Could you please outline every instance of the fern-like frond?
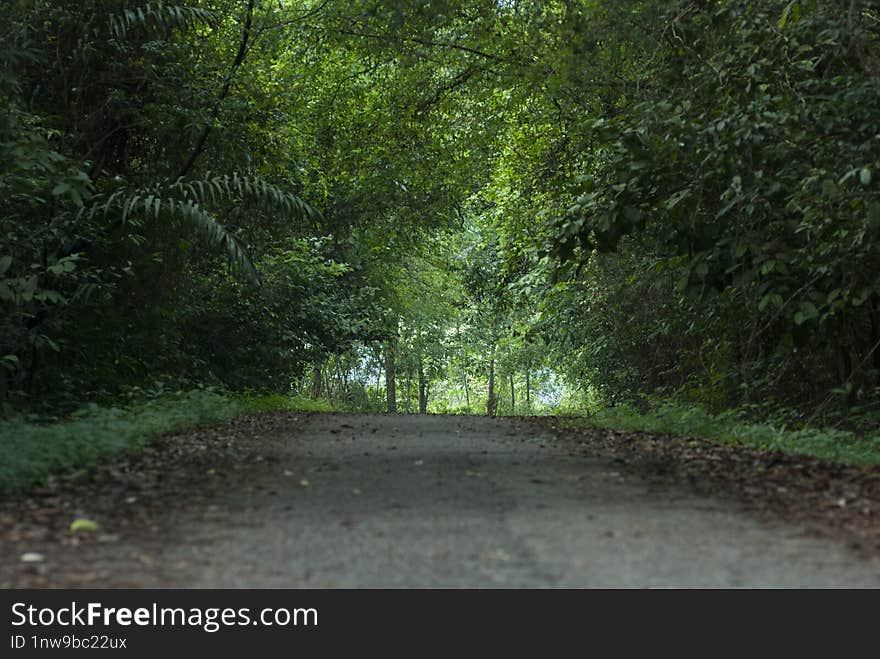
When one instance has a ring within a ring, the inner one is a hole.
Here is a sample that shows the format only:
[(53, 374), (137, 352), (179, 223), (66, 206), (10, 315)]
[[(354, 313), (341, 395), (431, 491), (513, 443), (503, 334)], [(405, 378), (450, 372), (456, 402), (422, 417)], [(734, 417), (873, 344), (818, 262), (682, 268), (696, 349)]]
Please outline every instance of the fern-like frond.
[(162, 0), (148, 3), (143, 7), (133, 8), (125, 8), (118, 12), (110, 14), (108, 18), (108, 26), (111, 34), (117, 38), (124, 38), (130, 30), (138, 29), (150, 31), (161, 30), (171, 28), (188, 29), (196, 25), (213, 25), (217, 18), (215, 12), (204, 8), (181, 5), (168, 4)]
[(171, 185), (170, 189), (180, 194), (184, 199), (203, 204), (212, 203), (222, 200), (250, 199), (266, 207), (284, 211), (290, 217), (302, 217), (317, 221), (321, 219), (320, 213), (296, 195), (258, 178), (243, 176), (237, 173), (218, 176), (208, 176), (204, 179), (191, 181), (179, 179)]
[(235, 203), (247, 200), (254, 201), (268, 209), (280, 211), (291, 217), (319, 219), (321, 214), (296, 195), (256, 178), (242, 176), (236, 173), (231, 175), (215, 176), (204, 179), (187, 180), (181, 179), (169, 184), (155, 186), (148, 189), (131, 190), (123, 186), (109, 194), (101, 193), (92, 196), (90, 205), (79, 210), (79, 218), (114, 217), (120, 225), (132, 224), (138, 225), (145, 221), (161, 221), (164, 217), (171, 221), (180, 221), (225, 253), (234, 272), (254, 284), (259, 284), (258, 274), (246, 250), (206, 207), (220, 202)]
[(230, 232), (225, 229), (217, 220), (197, 204), (190, 202), (184, 202), (171, 207), (188, 225), (212, 244), (223, 250), (233, 270), (253, 284), (259, 286), (260, 282), (259, 276), (247, 251)]

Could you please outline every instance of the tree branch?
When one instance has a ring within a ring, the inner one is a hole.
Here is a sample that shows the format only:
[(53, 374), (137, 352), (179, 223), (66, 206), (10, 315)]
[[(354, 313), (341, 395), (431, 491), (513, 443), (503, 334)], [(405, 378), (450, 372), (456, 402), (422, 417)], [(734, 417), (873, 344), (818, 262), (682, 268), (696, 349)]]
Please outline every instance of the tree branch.
[(244, 26), (238, 50), (229, 72), (226, 77), (222, 88), (212, 110), (211, 117), (204, 127), (190, 155), (176, 177), (181, 178), (187, 175), (203, 151), (208, 138), (216, 123), (220, 113), (223, 102), (229, 93), (234, 76), (244, 61), (246, 56), (251, 33), (255, 0), (248, 0)]
[(419, 45), (463, 51), (490, 60), (500, 62), (509, 62), (506, 59), (462, 44), (438, 42), (420, 39), (413, 37), (392, 37), (387, 35), (364, 33), (338, 28), (331, 31), (350, 36), (386, 41), (397, 41), (405, 43), (414, 43)]

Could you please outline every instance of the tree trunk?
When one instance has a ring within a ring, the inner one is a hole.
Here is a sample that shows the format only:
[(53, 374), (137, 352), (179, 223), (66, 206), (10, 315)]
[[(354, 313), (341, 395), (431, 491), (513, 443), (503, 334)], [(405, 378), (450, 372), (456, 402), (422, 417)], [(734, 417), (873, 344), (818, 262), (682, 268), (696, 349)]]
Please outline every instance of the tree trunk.
[(390, 339), (386, 342), (385, 353), (385, 372), (387, 413), (393, 414), (397, 414), (396, 383), (395, 352), (394, 340)]
[(497, 406), (497, 401), (495, 391), (495, 372), (494, 349), (494, 344), (490, 354), (488, 387), (487, 410), (487, 415), (493, 418), (496, 414)]
[(530, 369), (527, 368), (525, 373), (526, 379), (526, 409), (529, 414), (531, 412), (530, 389)]
[(459, 328), (458, 321), (456, 324), (456, 333), (459, 338), (459, 355), (461, 360), (464, 388), (466, 399), (466, 405), (469, 413), (471, 404), (468, 378), (467, 365), (464, 354), (463, 342)]
[(322, 387), (321, 367), (317, 362), (313, 366), (313, 372), (311, 392), (311, 398), (315, 400), (319, 399), (321, 395)]
[(342, 402), (345, 397), (345, 379), (342, 367), (341, 359), (337, 357), (334, 361), (334, 370), (335, 374), (334, 378), (335, 400), (338, 402)]
[(407, 363), (405, 378), (405, 410), (406, 414), (411, 414), (411, 392), (412, 370), (411, 365)]
[(384, 370), (383, 363), (383, 356), (381, 351), (381, 347), (377, 347), (373, 346), (373, 355), (377, 364), (376, 381), (374, 391), (374, 399), (371, 403), (378, 405), (381, 398), (381, 381)]
[(422, 359), (420, 356), (418, 367), (418, 387), (419, 401), (418, 406), (419, 410), (419, 414), (427, 414), (427, 386)]
[(511, 405), (511, 415), (516, 415), (516, 407), (515, 388), (514, 375), (512, 372), (509, 376), (510, 389)]

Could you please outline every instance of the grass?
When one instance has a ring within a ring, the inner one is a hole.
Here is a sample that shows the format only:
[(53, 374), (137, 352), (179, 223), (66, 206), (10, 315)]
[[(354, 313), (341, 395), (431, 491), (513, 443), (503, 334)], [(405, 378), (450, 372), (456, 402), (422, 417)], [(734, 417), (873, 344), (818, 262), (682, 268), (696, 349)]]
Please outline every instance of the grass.
[(278, 394), (253, 394), (249, 393), (240, 395), (236, 398), (245, 408), (249, 412), (253, 413), (284, 410), (289, 411), (316, 412), (329, 412), (334, 410), (333, 406), (327, 401), (322, 399), (314, 400), (306, 398), (286, 396)]
[(308, 411), (332, 411), (331, 405), (326, 401), (267, 394), (246, 394), (233, 397), (209, 390), (197, 390), (162, 397), (123, 407), (99, 407), (93, 404), (57, 423), (43, 424), (24, 419), (0, 420), (0, 494), (11, 494), (42, 484), (49, 475), (86, 470), (104, 461), (136, 451), (146, 445), (153, 437), (166, 432), (225, 423), (242, 414), (279, 410)]
[(562, 424), (573, 426), (591, 426), (624, 431), (639, 431), (702, 438), (724, 444), (739, 445), (750, 448), (776, 450), (788, 453), (807, 455), (838, 463), (861, 466), (880, 465), (880, 436), (865, 436), (833, 428), (817, 428), (811, 427), (792, 429), (770, 423), (754, 423), (744, 420), (741, 413), (735, 411), (714, 415), (698, 407), (686, 406), (670, 402), (665, 402), (656, 405), (645, 413), (628, 406), (601, 409), (585, 417), (565, 419)]
[(93, 405), (73, 414), (66, 420), (49, 425), (35, 423), (22, 419), (14, 419), (0, 422), (0, 492), (5, 493), (20, 491), (39, 484), (50, 474), (87, 469), (104, 460), (130, 453), (144, 446), (152, 437), (165, 432), (226, 422), (247, 411), (241, 403), (218, 393), (206, 390), (199, 390), (146, 401), (124, 408), (115, 407), (103, 408)]

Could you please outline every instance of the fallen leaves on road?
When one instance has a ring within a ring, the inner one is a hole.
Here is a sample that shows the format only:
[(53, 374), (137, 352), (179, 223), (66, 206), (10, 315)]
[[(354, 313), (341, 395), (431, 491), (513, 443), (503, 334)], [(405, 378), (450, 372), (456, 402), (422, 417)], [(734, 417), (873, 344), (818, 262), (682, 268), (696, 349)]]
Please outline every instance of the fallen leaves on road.
[[(611, 457), (627, 468), (658, 483), (687, 485), (701, 494), (736, 497), (766, 519), (806, 522), (815, 532), (845, 538), (853, 549), (870, 554), (880, 552), (880, 468), (848, 466), (824, 461), (807, 456), (718, 444), (709, 440), (592, 428), (555, 428), (551, 427), (563, 443), (587, 456)], [(545, 427), (551, 422), (531, 419)]]
[[(116, 548), (121, 541), (137, 539), (137, 545), (151, 550), (133, 558), (144, 566), (160, 569), (161, 561), (157, 558), (167, 538), (164, 532), (174, 522), (175, 514), (190, 507), (207, 507), (212, 493), (222, 493), (229, 483), (224, 476), (244, 469), (269, 471), (275, 459), (267, 442), (299, 426), (304, 413), (282, 412), (245, 416), (221, 426), (171, 433), (156, 438), (143, 451), (94, 469), (50, 478), (46, 485), (23, 495), (0, 498), (0, 588), (89, 587), (126, 587), (131, 557), (120, 555)], [(304, 478), (299, 484), (305, 488), (309, 484)], [(198, 481), (198, 490), (193, 489), (194, 479)], [(156, 586), (170, 585), (160, 580)]]

